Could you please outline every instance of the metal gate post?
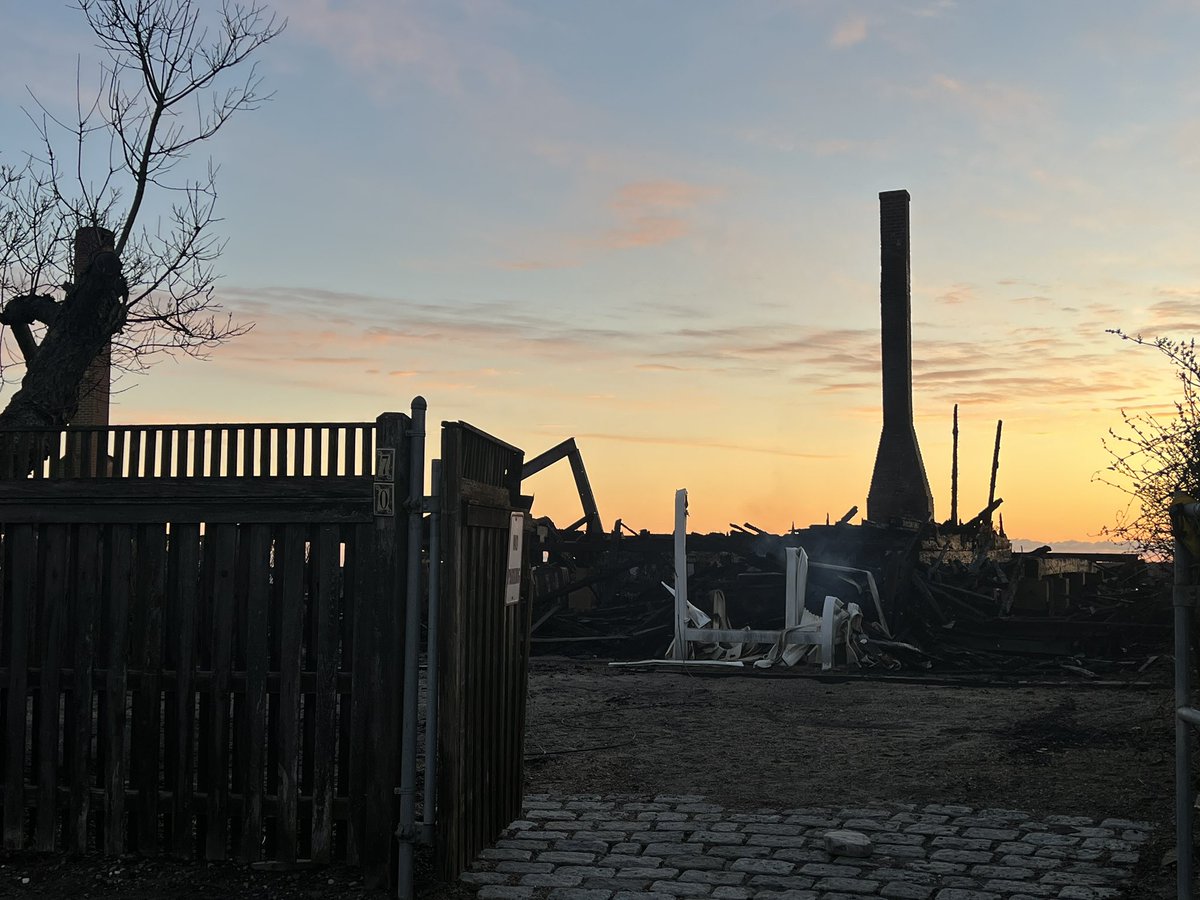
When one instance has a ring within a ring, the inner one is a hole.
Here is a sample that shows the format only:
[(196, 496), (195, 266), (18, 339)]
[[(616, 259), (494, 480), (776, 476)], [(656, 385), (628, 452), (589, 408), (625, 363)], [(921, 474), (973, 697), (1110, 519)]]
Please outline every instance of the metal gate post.
[(421, 559), (424, 494), (425, 425), (427, 404), (422, 396), (413, 399), (409, 435), (411, 440), (407, 506), (409, 514), (407, 557), (406, 609), (405, 630), (399, 826), (396, 833), (399, 840), (397, 870), (397, 896), (403, 900), (412, 900), (414, 895), (413, 882), (414, 845), (419, 837), (415, 824), (418, 687), (419, 683), (419, 635), (421, 604)]
[(1194, 791), (1191, 774), (1192, 739), (1191, 728), (1200, 724), (1200, 711), (1192, 707), (1191, 692), (1191, 636), (1193, 620), (1192, 612), (1197, 591), (1192, 569), (1196, 561), (1187, 540), (1187, 525), (1194, 532), (1200, 513), (1200, 503), (1173, 503), (1170, 509), (1174, 542), (1174, 582), (1173, 591), (1174, 625), (1176, 731), (1176, 834), (1177, 900), (1191, 900), (1194, 873), (1193, 854), (1193, 827)]
[(430, 527), (427, 617), (426, 717), (424, 788), (423, 815), (424, 839), (432, 844), (436, 821), (438, 709), (440, 684), (439, 637), (440, 597), (440, 501), (441, 459), (431, 460), (431, 482), (429, 494)]

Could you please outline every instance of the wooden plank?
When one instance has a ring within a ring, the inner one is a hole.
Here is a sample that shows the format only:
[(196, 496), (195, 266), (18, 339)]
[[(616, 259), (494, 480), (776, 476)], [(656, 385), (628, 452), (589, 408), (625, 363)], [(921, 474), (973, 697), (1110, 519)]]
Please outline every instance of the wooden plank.
[(133, 529), (126, 525), (113, 525), (108, 533), (109, 570), (108, 577), (109, 598), (105, 637), (107, 673), (104, 732), (105, 754), (104, 788), (105, 792), (104, 829), (105, 841), (104, 852), (108, 855), (124, 854), (126, 829), (125, 816), (126, 759), (125, 736), (126, 714), (126, 660), (128, 637), (128, 612), (132, 591)]
[[(195, 655), (196, 670), (194, 681), (197, 711), (195, 740), (193, 744), (195, 775), (195, 797), (203, 796), (205, 800), (194, 807), (196, 819), (196, 839), (191, 852), (198, 857), (205, 856), (208, 831), (208, 804), (213, 775), (210, 771), (210, 757), (209, 748), (212, 743), (215, 717), (212, 694), (213, 672), (213, 618), (217, 562), (217, 545), (211, 526), (206, 526), (199, 548), (200, 558), (200, 580), (196, 598)], [(205, 680), (200, 679), (203, 671), (207, 676)]]
[[(49, 454), (47, 462), (47, 478), (66, 478), (64, 463), (71, 461), (71, 432), (63, 432), (59, 434), (47, 434)], [(43, 467), (37, 466), (38, 470)]]
[(212, 658), (213, 678), (209, 692), (212, 714), (211, 728), (205, 749), (209, 784), (206, 822), (205, 854), (208, 860), (226, 859), (228, 834), (229, 757), (229, 684), (232, 667), (236, 549), (237, 533), (234, 524), (210, 525), (206, 534), (206, 552), (211, 548), (214, 555), (212, 606)]
[(7, 482), (0, 498), (0, 522), (123, 522), (127, 523), (178, 522), (372, 522), (373, 508), (370, 485), (366, 478), (343, 476), (297, 480), (284, 478), (158, 479), (151, 481), (101, 479), (85, 481), (26, 480)]
[(74, 633), (72, 660), (74, 667), (74, 680), (70, 713), (74, 719), (71, 744), (66, 748), (70, 775), (68, 820), (65, 825), (67, 849), (78, 852), (88, 850), (88, 819), (90, 811), (90, 788), (92, 781), (89, 767), (93, 724), (92, 708), (93, 686), (92, 680), (96, 639), (96, 622), (100, 604), (101, 566), (101, 528), (96, 524), (83, 524), (76, 531), (72, 595), (74, 599), (72, 614)]
[(270, 476), (271, 452), (271, 436), (273, 429), (267, 426), (258, 426), (257, 430), (258, 440), (258, 468), (253, 474), (258, 477)]
[(222, 442), (224, 430), (221, 426), (214, 426), (209, 429), (208, 464), (207, 476), (214, 478), (222, 476)]
[[(352, 694), (345, 689), (346, 675), (353, 679), (354, 663), (354, 628), (360, 593), (358, 570), (361, 566), (360, 546), (356, 541), (358, 530), (354, 525), (340, 529), (340, 540), (344, 549), (340, 582), (342, 595), (339, 622), (338, 704), (337, 784), (336, 797), (349, 799), (352, 767), (351, 761), (354, 755), (352, 714), (353, 702)], [(352, 848), (354, 838), (353, 829), (348, 823), (342, 834), (345, 846), (343, 856), (348, 860), (357, 858), (357, 851)], [(330, 458), (337, 462), (336, 454), (331, 454)]]
[(174, 458), (174, 431), (169, 428), (162, 429), (160, 449), (159, 472), (160, 477), (167, 478), (172, 477), (172, 465)]
[(277, 831), (279, 844), (278, 857), (289, 862), (297, 859), (297, 839), (299, 780), (299, 727), (304, 605), (304, 572), (305, 532), (301, 526), (292, 524), (283, 529), (282, 546), (277, 549), (276, 566), (276, 587), (279, 592), (280, 622), (280, 674), (278, 751), (279, 755), (279, 775)]
[(370, 686), (372, 682), (370, 666), (373, 657), (372, 648), (377, 640), (374, 628), (373, 605), (376, 594), (373, 548), (374, 528), (368, 525), (359, 525), (354, 527), (350, 562), (352, 570), (354, 611), (352, 644), (350, 725), (351, 729), (350, 786), (350, 804), (348, 861), (357, 865), (363, 857), (367, 816), (369, 740), (368, 720), (371, 710)]
[(183, 478), (188, 477), (189, 449), (189, 429), (178, 427), (173, 430), (176, 450), (174, 477)]
[(203, 477), (205, 473), (205, 462), (206, 456), (205, 451), (206, 429), (199, 427), (188, 429), (191, 436), (191, 477), (198, 478)]
[(142, 444), (143, 432), (141, 428), (135, 427), (130, 430), (129, 441), (129, 478), (139, 478), (144, 476), (144, 470), (142, 464)]
[(83, 477), (95, 477), (97, 472), (95, 450), (95, 430), (90, 428), (80, 430), (78, 438), (80, 451), (79, 464), (79, 474)]
[(37, 694), (39, 735), (38, 740), (39, 754), (35, 761), (37, 778), (37, 797), (35, 849), (45, 852), (56, 850), (56, 829), (58, 808), (57, 784), (60, 711), (60, 670), (67, 619), (67, 572), (69, 555), (69, 531), (66, 525), (43, 525), (40, 541), (45, 543), (44, 560), (41, 581), (42, 616), (45, 624), (41, 632), (45, 642), (41, 660), (41, 676)]
[(142, 671), (139, 688), (134, 695), (131, 741), (132, 780), (139, 793), (136, 811), (138, 853), (153, 856), (159, 851), (158, 810), (160, 734), (162, 725), (161, 704), (161, 677), (163, 646), (163, 624), (167, 561), (165, 524), (143, 524), (137, 527), (137, 551), (131, 621), (131, 657)]
[(460, 871), (457, 859), (460, 817), (462, 757), (460, 744), (462, 676), (459, 648), (461, 621), (461, 572), (457, 562), (460, 551), (460, 504), (458, 491), (460, 456), (456, 430), (443, 424), (441, 440), (442, 480), (439, 490), (442, 506), (440, 520), (443, 561), (440, 583), (439, 657), (441, 670), (437, 687), (439, 698), (438, 746), (439, 764), (437, 789), (438, 817), (436, 825), (435, 854), (439, 877), (445, 881), (456, 880)]
[(379, 425), (378, 420), (374, 428), (367, 426), (361, 429), (362, 439), (360, 449), (361, 475), (374, 475), (374, 450), (376, 446), (385, 446), (379, 442), (383, 439), (379, 434)]
[(228, 478), (237, 477), (238, 453), (238, 438), (241, 430), (234, 426), (227, 426), (225, 430), (226, 452), (224, 476)]
[(502, 716), (503, 773), (504, 777), (500, 799), (501, 815), (511, 818), (513, 788), (516, 782), (515, 773), (519, 763), (515, 756), (516, 748), (516, 707), (515, 684), (517, 665), (515, 641), (516, 625), (516, 614), (518, 607), (503, 606), (502, 611), (503, 624), (501, 637), (504, 659), (503, 683), (504, 687), (504, 700)]
[(317, 658), (317, 644), (315, 626), (319, 571), (315, 528), (308, 525), (305, 529), (306, 550), (304, 579), (305, 599), (303, 626), (304, 640), (302, 681), (303, 686), (302, 709), (300, 721), (300, 764), (298, 781), (300, 797), (310, 797), (308, 804), (302, 803), (299, 813), (299, 851), (302, 856), (311, 857), (313, 775), (314, 771), (316, 718), (315, 700), (318, 687), (316, 678)]
[(295, 440), (292, 473), (295, 476), (305, 476), (310, 474), (306, 462), (306, 434), (307, 430), (304, 426), (295, 427)]
[[(531, 591), (527, 588), (518, 605), (517, 624), (518, 628), (517, 641), (518, 653), (516, 732), (516, 766), (512, 802), (515, 815), (519, 815), (522, 808), (523, 796), (526, 723), (528, 694), (528, 671), (531, 643), (533, 605)], [(523, 562), (524, 574), (528, 575), (528, 564)], [(527, 578), (524, 583), (529, 585)]]
[(192, 787), (194, 767), (195, 707), (194, 677), (196, 658), (197, 603), (200, 577), (200, 532), (197, 524), (172, 524), (170, 540), (170, 573), (169, 594), (173, 610), (174, 630), (169, 639), (173, 642), (176, 679), (174, 727), (166, 750), (175, 757), (172, 805), (172, 851), (179, 857), (191, 857), (194, 848)]
[(312, 857), (315, 861), (326, 862), (331, 860), (332, 841), (334, 782), (334, 757), (337, 739), (336, 722), (336, 692), (338, 625), (338, 532), (336, 526), (324, 525), (319, 528), (313, 548), (317, 576), (312, 625), (317, 654), (317, 691), (316, 695), (313, 782)]
[[(369, 654), (365, 666), (368, 677), (364, 699), (372, 705), (367, 725), (367, 742), (365, 819), (361, 860), (369, 886), (386, 882), (393, 828), (393, 797), (398, 781), (399, 735), (403, 634), (403, 621), (407, 516), (377, 516), (374, 521), (372, 558), (374, 590), (370, 596), (365, 625), (372, 633), (371, 644), (358, 650)], [(376, 430), (380, 447), (395, 447), (396, 497), (406, 497), (409, 451), (407, 437), (408, 417), (390, 412), (377, 418)], [(367, 472), (373, 472), (373, 461), (364, 460)]]
[[(230, 796), (243, 795), (245, 777), (248, 767), (246, 753), (248, 746), (247, 724), (244, 710), (246, 703), (245, 689), (239, 691), (234, 687), (233, 672), (240, 672), (244, 678), (246, 662), (245, 655), (248, 597), (252, 556), (249, 552), (249, 526), (238, 526), (237, 554), (235, 568), (235, 598), (233, 610), (233, 645), (229, 686), (231, 711), (230, 728)], [(242, 844), (242, 818), (231, 807), (229, 845), (234, 856), (240, 859)]]
[(6, 600), (9, 607), (7, 632), (9, 673), (5, 729), (5, 785), (3, 815), (3, 843), (6, 850), (21, 850), (24, 842), (24, 768), (27, 715), (27, 668), (31, 627), (34, 616), (36, 581), (34, 568), (37, 557), (35, 530), (32, 525), (10, 526), (5, 548), (6, 563), (10, 573), (8, 580), (10, 588)]
[(246, 769), (243, 773), (243, 812), (241, 856), (248, 861), (256, 861), (262, 858), (263, 772), (265, 749), (267, 697), (266, 688), (269, 649), (268, 636), (268, 594), (270, 586), (270, 531), (267, 525), (252, 525), (248, 530), (248, 575), (245, 622), (246, 693), (243, 707)]
[(473, 553), (463, 561), (474, 574), (475, 587), (470, 600), (470, 611), (467, 623), (472, 642), (468, 656), (472, 671), (467, 683), (471, 698), (470, 733), (481, 735), (483, 739), (468, 742), (472, 767), (467, 795), (471, 805), (467, 811), (471, 837), (467, 852), (472, 858), (482, 847), (486, 830), (485, 812), (488, 788), (487, 779), (487, 763), (495, 748), (488, 743), (492, 737), (487, 731), (487, 716), (490, 692), (492, 649), (486, 642), (487, 613), (486, 602), (489, 598), (491, 582), (487, 558), (488, 533), (482, 529), (467, 528)]
[(346, 439), (344, 445), (344, 459), (343, 466), (345, 475), (364, 474), (371, 474), (368, 472), (356, 472), (356, 466), (358, 459), (356, 451), (358, 435), (359, 435), (361, 428), (349, 425), (346, 429)]
[(143, 428), (143, 436), (145, 451), (143, 473), (146, 478), (155, 478), (159, 477), (157, 453), (157, 439), (158, 433), (156, 428)]
[(287, 463), (287, 453), (288, 433), (290, 429), (286, 426), (278, 426), (273, 429), (276, 441), (275, 452), (276, 463), (274, 473), (274, 477), (283, 477), (288, 474)]
[(242, 469), (239, 477), (247, 478), (253, 476), (255, 459), (254, 437), (255, 429), (250, 426), (243, 426), (238, 429), (242, 443)]
[[(332, 476), (342, 474), (340, 467), (339, 438), (340, 427), (336, 425), (326, 426), (327, 440), (326, 457), (326, 467), (322, 474)], [(344, 474), (352, 474), (348, 472)]]
[(119, 427), (114, 430), (112, 457), (112, 470), (115, 478), (126, 478), (126, 468), (127, 464), (126, 451), (129, 429), (125, 427)]

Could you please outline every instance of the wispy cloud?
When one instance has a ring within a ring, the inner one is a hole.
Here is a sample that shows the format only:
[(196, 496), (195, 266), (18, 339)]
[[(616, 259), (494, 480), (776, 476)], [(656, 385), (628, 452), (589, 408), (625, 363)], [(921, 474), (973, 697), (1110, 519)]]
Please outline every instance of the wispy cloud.
[(654, 246), (677, 240), (685, 236), (691, 228), (686, 214), (716, 193), (713, 189), (674, 180), (660, 180), (631, 183), (621, 187), (613, 197), (611, 208), (621, 223), (608, 231), (598, 242), (603, 247), (617, 249)]
[(933, 0), (917, 7), (910, 8), (908, 11), (913, 16), (924, 18), (937, 18), (947, 14), (956, 9), (957, 5), (956, 0)]
[(973, 285), (965, 283), (957, 283), (935, 297), (936, 301), (943, 304), (953, 306), (966, 303), (974, 299), (975, 289)]
[(871, 139), (858, 139), (832, 136), (818, 137), (801, 136), (774, 125), (745, 128), (737, 133), (741, 140), (753, 146), (783, 153), (800, 152), (819, 158), (853, 157), (862, 158), (881, 158), (887, 155), (888, 145), (886, 141)]
[(693, 230), (697, 210), (705, 203), (719, 196), (721, 191), (715, 188), (673, 179), (631, 181), (615, 189), (608, 198), (605, 212), (612, 223), (598, 233), (567, 235), (557, 234), (543, 237), (540, 242), (547, 245), (536, 253), (501, 260), (497, 264), (500, 268), (517, 271), (533, 271), (577, 266), (599, 253), (661, 246), (686, 238)]
[(864, 41), (867, 37), (869, 23), (865, 15), (857, 14), (848, 17), (840, 21), (835, 28), (829, 39), (830, 46), (840, 49), (848, 48)]

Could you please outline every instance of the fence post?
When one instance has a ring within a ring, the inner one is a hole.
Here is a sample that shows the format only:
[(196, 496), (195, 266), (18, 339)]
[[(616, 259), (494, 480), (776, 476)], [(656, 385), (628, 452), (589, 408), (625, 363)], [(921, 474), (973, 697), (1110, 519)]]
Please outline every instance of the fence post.
[[(1176, 809), (1177, 897), (1181, 900), (1192, 897), (1193, 873), (1193, 826), (1194, 790), (1192, 782), (1191, 747), (1194, 709), (1191, 700), (1191, 635), (1193, 620), (1192, 612), (1197, 591), (1193, 570), (1196, 560), (1187, 540), (1188, 531), (1194, 532), (1196, 515), (1200, 508), (1198, 503), (1173, 503), (1170, 509), (1173, 535), (1174, 569), (1173, 604), (1174, 612), (1176, 767)], [(1192, 523), (1185, 522), (1186, 518), (1194, 519)]]
[(402, 613), (405, 584), (405, 562), (403, 548), (408, 521), (398, 514), (395, 498), (407, 496), (409, 450), (406, 441), (409, 419), (401, 413), (383, 413), (377, 418), (375, 432), (375, 468), (376, 514), (374, 518), (374, 587), (370, 620), (373, 627), (364, 630), (369, 642), (367, 708), (367, 775), (365, 806), (365, 834), (362, 861), (368, 886), (375, 887), (387, 884), (393, 827), (393, 810), (398, 771), (401, 682), (400, 649), (404, 646)]
[(397, 895), (401, 900), (410, 900), (413, 896), (413, 867), (414, 845), (418, 835), (415, 826), (415, 798), (419, 667), (418, 663), (421, 602), (421, 567), (422, 525), (424, 501), (424, 475), (426, 400), (419, 396), (412, 401), (412, 414), (409, 432), (409, 473), (405, 506), (408, 510), (408, 523), (406, 569), (406, 598), (404, 640), (403, 717), (401, 751), (400, 805), (398, 830)]

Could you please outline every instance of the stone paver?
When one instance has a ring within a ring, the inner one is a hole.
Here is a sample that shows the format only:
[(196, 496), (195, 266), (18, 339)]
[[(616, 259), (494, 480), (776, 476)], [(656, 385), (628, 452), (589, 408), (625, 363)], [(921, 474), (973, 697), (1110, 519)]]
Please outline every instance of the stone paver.
[[(482, 900), (512, 898), (527, 900), (662, 900), (666, 898), (792, 898), (796, 900), (861, 900), (864, 896), (900, 900), (1015, 900), (1029, 898), (1088, 900), (1120, 896), (1127, 885), (1153, 826), (1125, 819), (1051, 815), (1039, 820), (1022, 811), (935, 804), (920, 806), (878, 803), (856, 808), (727, 810), (699, 795), (621, 797), (536, 795), (527, 798), (522, 819), (512, 824), (491, 849), (484, 850), (462, 880)], [(826, 853), (825, 834), (840, 830), (860, 831), (868, 836), (873, 848), (865, 858)]]

